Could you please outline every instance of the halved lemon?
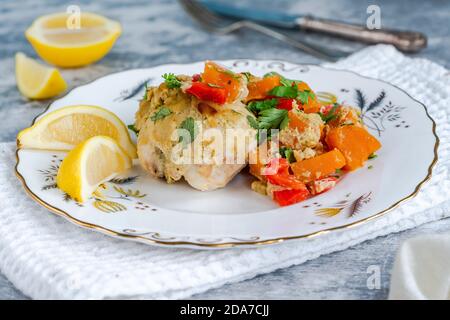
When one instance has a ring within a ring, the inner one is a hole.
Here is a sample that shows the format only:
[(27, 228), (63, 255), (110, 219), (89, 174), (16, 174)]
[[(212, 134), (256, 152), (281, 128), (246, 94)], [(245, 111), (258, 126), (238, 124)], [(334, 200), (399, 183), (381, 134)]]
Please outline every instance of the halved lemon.
[(70, 106), (61, 108), (47, 114), (40, 119), (30, 127), (23, 130), (17, 135), (18, 146), (27, 148), (53, 150), (61, 150), (65, 151), (73, 149), (75, 146), (89, 138), (99, 135), (109, 136), (118, 142), (118, 143), (131, 158), (136, 158), (136, 148), (132, 141), (128, 130), (124, 123), (113, 113), (103, 108), (95, 106), (78, 105), (80, 106)]
[(56, 178), (57, 186), (77, 201), (84, 202), (96, 191), (100, 184), (110, 180), (131, 167), (132, 161), (114, 139), (106, 136), (95, 136), (78, 145), (71, 151), (68, 154), (61, 164)]
[(74, 17), (73, 14), (65, 13), (57, 13), (43, 16), (35, 20), (25, 33), (26, 37), (30, 42), (40, 57), (47, 62), (62, 67), (76, 67), (89, 64), (101, 59), (108, 53), (121, 33), (121, 27), (119, 23), (99, 15), (87, 12), (80, 12), (78, 17)]
[(15, 57), (16, 80), (19, 91), (25, 96), (32, 99), (46, 99), (57, 95), (66, 90), (67, 86), (65, 81), (58, 70), (54, 68), (47, 67), (28, 57), (25, 54), (18, 52)]

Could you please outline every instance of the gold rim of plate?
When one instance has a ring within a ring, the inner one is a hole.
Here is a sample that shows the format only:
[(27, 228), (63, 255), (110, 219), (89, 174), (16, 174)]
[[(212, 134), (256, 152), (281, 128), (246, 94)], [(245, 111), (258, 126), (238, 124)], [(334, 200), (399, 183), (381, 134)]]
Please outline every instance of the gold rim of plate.
[[(17, 145), (15, 154), (16, 158), (15, 173), (21, 182), (27, 194), (35, 201), (52, 212), (67, 219), (73, 223), (82, 227), (99, 231), (113, 236), (130, 240), (134, 239), (151, 244), (166, 246), (186, 246), (203, 247), (226, 248), (258, 245), (267, 245), (279, 243), (286, 241), (314, 237), (334, 231), (352, 228), (377, 218), (393, 210), (406, 201), (416, 196), (423, 184), (431, 178), (433, 169), (438, 159), (438, 149), (440, 140), (436, 132), (436, 124), (434, 120), (430, 115), (426, 106), (421, 102), (415, 99), (408, 93), (397, 86), (382, 80), (364, 76), (352, 71), (335, 69), (312, 64), (301, 64), (288, 62), (294, 65), (301, 66), (306, 66), (311, 65), (322, 68), (331, 70), (348, 72), (364, 78), (381, 82), (391, 86), (406, 94), (409, 98), (418, 103), (423, 107), (427, 116), (432, 121), (432, 132), (435, 138), (434, 152), (434, 156), (433, 160), (429, 166), (426, 177), (420, 181), (411, 194), (399, 200), (387, 208), (367, 218), (351, 223), (336, 227), (326, 229), (303, 235), (252, 241), (229, 242), (217, 243), (202, 243), (186, 241), (167, 241), (150, 239), (142, 236), (120, 233), (98, 225), (84, 222), (75, 218), (65, 211), (55, 207), (46, 202), (34, 193), (29, 188), (24, 178), (18, 171), (18, 166), (20, 161), (18, 153), (21, 148), (17, 139), (16, 142)], [(41, 113), (34, 118), (31, 125), (33, 125), (37, 119), (39, 117), (47, 112), (53, 102), (51, 102)], [(104, 76), (93, 80), (81, 86), (88, 85)], [(60, 99), (68, 95), (73, 89), (57, 99)], [(188, 65), (186, 64), (167, 64), (170, 65)], [(116, 73), (111, 73), (105, 76), (111, 75)], [(250, 60), (259, 61), (254, 59)]]

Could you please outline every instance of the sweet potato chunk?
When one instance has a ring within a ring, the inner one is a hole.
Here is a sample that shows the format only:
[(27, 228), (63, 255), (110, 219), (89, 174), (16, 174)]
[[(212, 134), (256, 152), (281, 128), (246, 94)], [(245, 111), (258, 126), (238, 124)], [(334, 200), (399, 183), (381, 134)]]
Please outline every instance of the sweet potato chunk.
[(290, 128), (296, 128), (300, 131), (305, 131), (308, 126), (308, 118), (304, 116), (300, 113), (292, 110), (288, 112), (288, 116), (289, 120), (288, 124)]
[(262, 79), (258, 81), (249, 82), (247, 88), (248, 86), (249, 93), (246, 99), (247, 101), (265, 99), (268, 95), (269, 91), (275, 87), (280, 85), (280, 77), (276, 75), (272, 75), (274, 76), (269, 76)]
[(211, 86), (217, 86), (225, 89), (227, 97), (226, 96), (226, 101), (230, 103), (234, 101), (237, 97), (239, 93), (240, 85), (239, 76), (231, 71), (211, 61), (207, 61), (205, 64), (204, 71), (202, 74), (202, 82), (203, 82)]
[(374, 137), (364, 128), (352, 125), (330, 128), (325, 140), (329, 148), (336, 148), (340, 150), (345, 157), (346, 163), (343, 169), (350, 170), (354, 170), (364, 165), (365, 162), (371, 154), (378, 150), (381, 146), (380, 142)]
[[(304, 112), (307, 113), (316, 113), (320, 111), (320, 107), (321, 107), (315, 95), (314, 94), (314, 98), (309, 98), (307, 103), (301, 106)], [(307, 83), (302, 81), (297, 84), (298, 89), (302, 91), (309, 91), (313, 93), (314, 93), (311, 89)]]
[(327, 176), (333, 173), (338, 169), (342, 168), (346, 163), (344, 156), (337, 148), (333, 150), (325, 153), (315, 157), (297, 162), (291, 164), (291, 168), (294, 173), (296, 177), (304, 182), (310, 182)]
[(308, 99), (308, 103), (303, 105), (303, 109), (305, 113), (316, 113), (320, 111), (320, 104), (318, 103), (316, 99), (310, 99), (312, 98)]

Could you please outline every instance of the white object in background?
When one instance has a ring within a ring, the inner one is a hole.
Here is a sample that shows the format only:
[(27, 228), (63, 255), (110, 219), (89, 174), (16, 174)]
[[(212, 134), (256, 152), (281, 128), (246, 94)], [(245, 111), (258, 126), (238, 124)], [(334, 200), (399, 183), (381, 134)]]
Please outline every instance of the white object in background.
[(422, 236), (408, 240), (402, 244), (397, 254), (391, 278), (391, 285), (389, 299), (440, 299), (438, 300), (450, 299), (450, 234), (444, 234), (442, 235), (432, 235)]

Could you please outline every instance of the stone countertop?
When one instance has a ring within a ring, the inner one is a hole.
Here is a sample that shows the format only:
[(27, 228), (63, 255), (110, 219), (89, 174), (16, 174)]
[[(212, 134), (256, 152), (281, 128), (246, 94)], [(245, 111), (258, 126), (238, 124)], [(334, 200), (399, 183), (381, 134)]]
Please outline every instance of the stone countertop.
[[(68, 83), (69, 89), (110, 73), (133, 68), (148, 67), (165, 63), (198, 61), (208, 59), (215, 60), (236, 58), (279, 59), (301, 63), (318, 63), (322, 62), (284, 44), (250, 31), (242, 31), (233, 35), (219, 36), (206, 33), (182, 10), (176, 1), (163, 1), (133, 0), (126, 3), (120, 0), (96, 1), (78, 0), (81, 10), (97, 12), (120, 21), (123, 27), (123, 33), (110, 53), (100, 62), (84, 68), (62, 70), (62, 74)], [(450, 230), (450, 219), (423, 225), (415, 229), (368, 241), (341, 252), (330, 254), (300, 265), (281, 270), (246, 281), (221, 287), (192, 297), (196, 299), (383, 299), (387, 297), (391, 270), (396, 250), (403, 240), (420, 234), (444, 232)], [(291, 1), (277, 1), (276, 8), (297, 13), (308, 13), (319, 16), (363, 24), (367, 17), (366, 8), (373, 3), (381, 7), (382, 26), (418, 30), (428, 35), (428, 48), (413, 56), (429, 59), (450, 68), (450, 2), (435, 0), (426, 1), (416, 0), (388, 1), (314, 0)], [(32, 119), (44, 109), (50, 101), (28, 101), (20, 95), (16, 88), (14, 74), (14, 53), (21, 51), (33, 57), (37, 56), (24, 36), (24, 31), (37, 16), (64, 10), (73, 3), (56, 0), (25, 0), (21, 1), (0, 1), (0, 69), (2, 73), (0, 80), (0, 115), (1, 123), (0, 142), (15, 140), (17, 132), (31, 123)], [(346, 41), (293, 31), (291, 35), (350, 50), (355, 50), (363, 46)], [(26, 298), (0, 273), (0, 299), (19, 299)], [(368, 275), (367, 270), (368, 266), (379, 266), (381, 273), (381, 288), (369, 289), (366, 284)], [(254, 1), (238, 1), (242, 6), (246, 3), (259, 7), (272, 4), (270, 0)]]

